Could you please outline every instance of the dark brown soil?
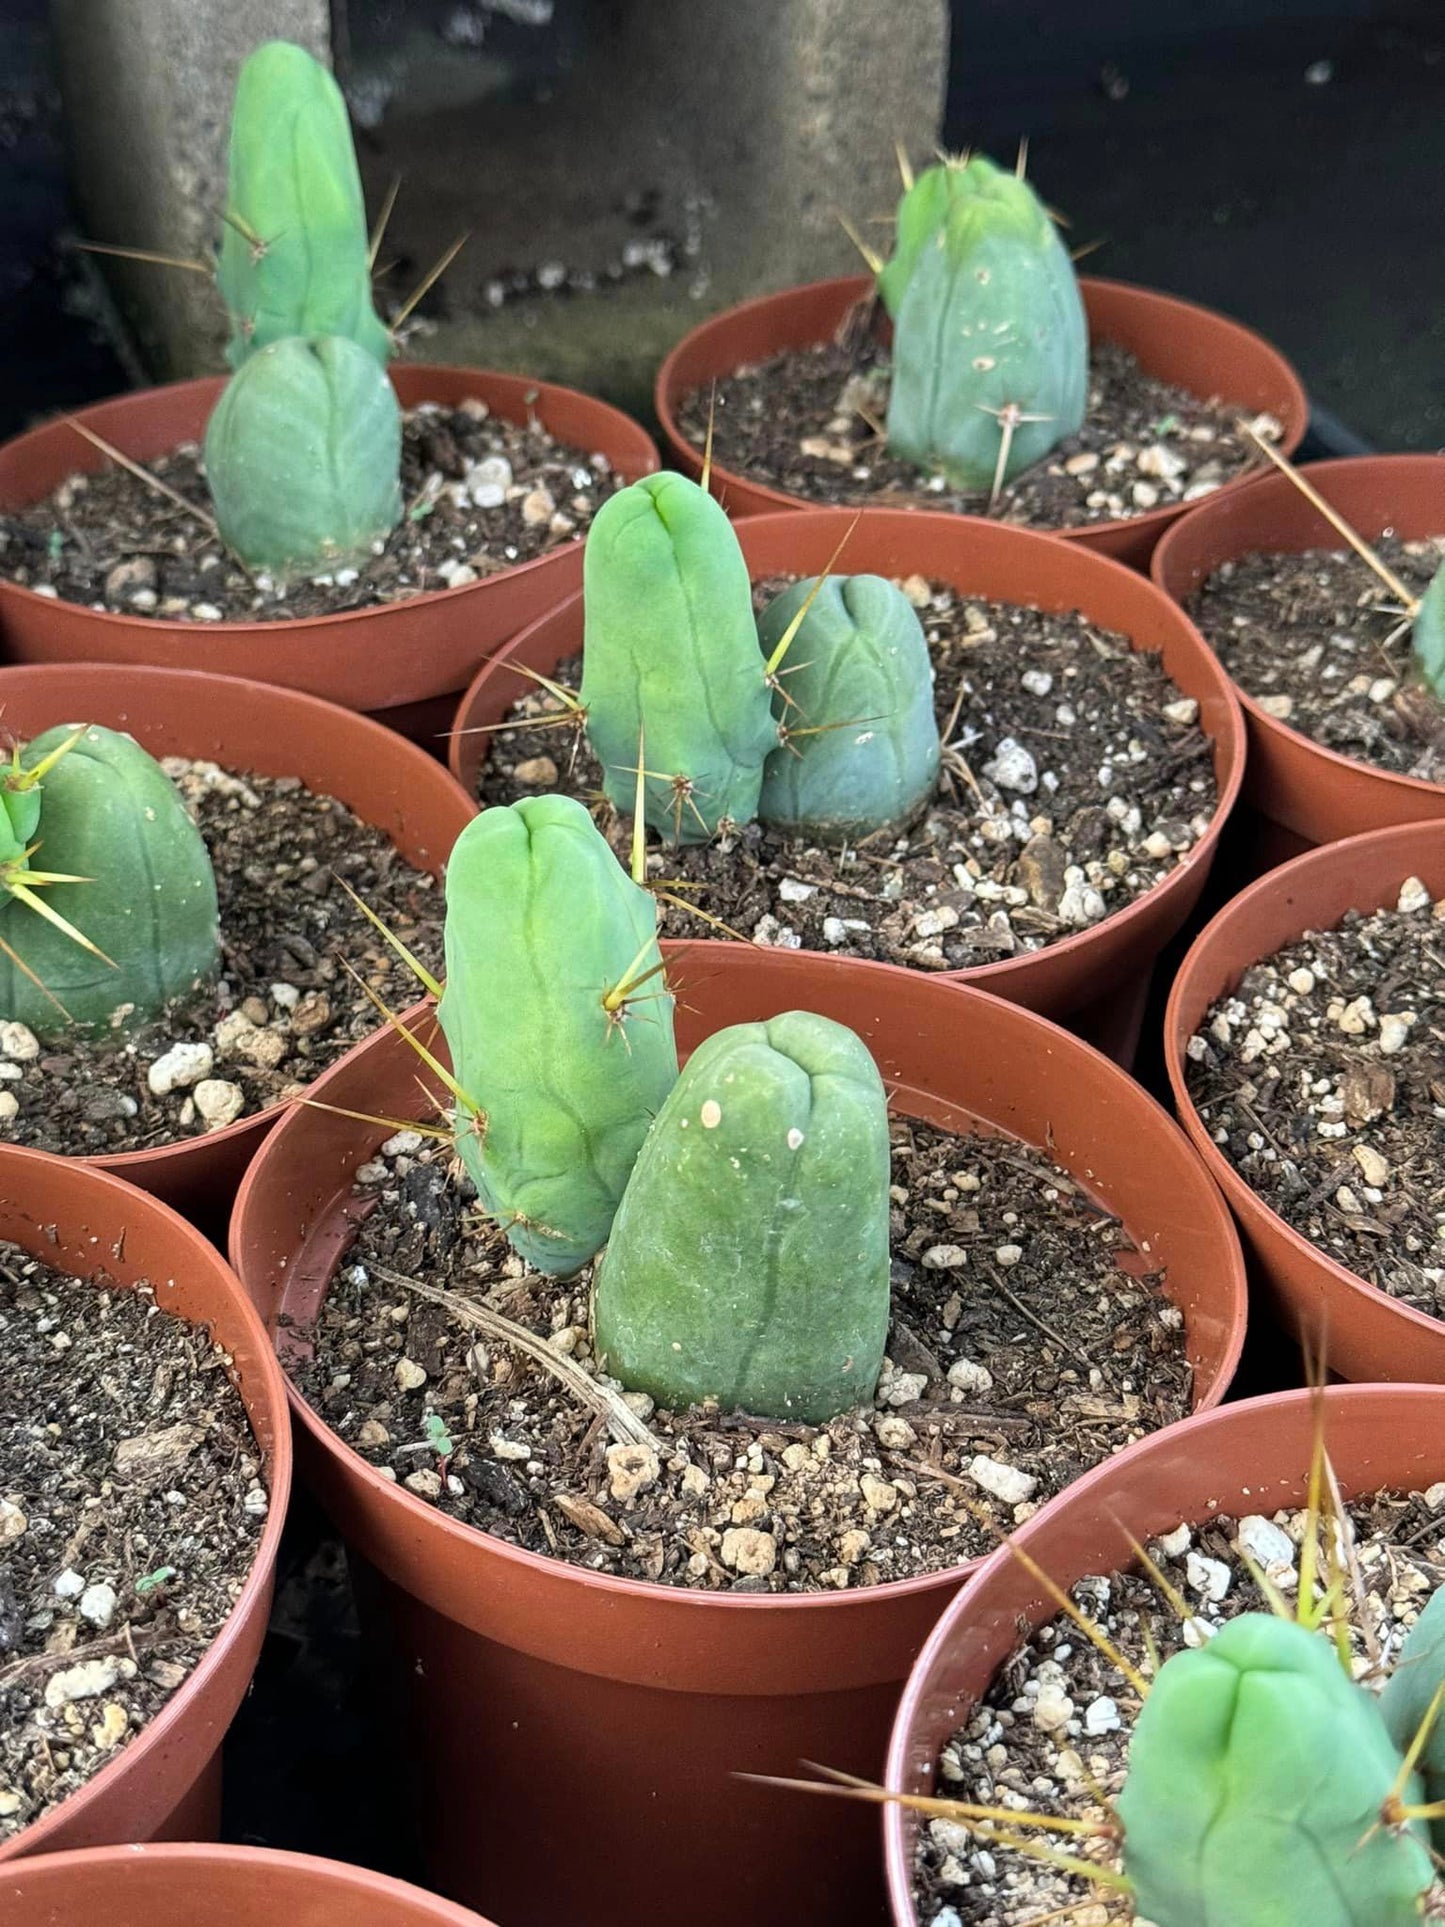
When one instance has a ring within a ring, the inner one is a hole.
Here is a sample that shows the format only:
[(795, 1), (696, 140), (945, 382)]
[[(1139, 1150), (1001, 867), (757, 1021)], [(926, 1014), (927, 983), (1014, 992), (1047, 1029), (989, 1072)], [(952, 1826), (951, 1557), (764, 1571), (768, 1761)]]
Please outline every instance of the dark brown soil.
[(0, 1245), (0, 1657), (0, 1841), (9, 1838), (85, 1783), (155, 1716), (196, 1665), (222, 1626), (250, 1571), (268, 1510), (259, 1454), (224, 1356), (202, 1330), (157, 1310), (147, 1289), (109, 1291), (54, 1271), (7, 1242)]
[[(296, 779), (231, 774), (213, 765), (168, 759), (164, 764), (202, 830), (216, 872), (223, 950), (220, 980), (130, 1035), (41, 1045), (24, 1026), (0, 1024), (0, 1130), (12, 1141), (68, 1155), (97, 1155), (152, 1147), (187, 1138), (290, 1097), (377, 1025), (377, 1013), (347, 963), (395, 1009), (416, 1001), (420, 987), (342, 888), (342, 878), (431, 969), (442, 965), (443, 893), (430, 875), (411, 868), (382, 832), (364, 824), (336, 799), (311, 793)], [(168, 1091), (153, 1090), (149, 1072), (177, 1044), (208, 1046), (212, 1062), (193, 1062), (184, 1080)]]
[[(974, 1556), (1063, 1485), (1140, 1434), (1184, 1415), (1191, 1402), (1182, 1320), (1120, 1226), (1039, 1154), (1008, 1139), (958, 1136), (900, 1117), (894, 1120), (893, 1328), (876, 1406), (816, 1427), (701, 1409), (670, 1416), (639, 1396), (628, 1401), (649, 1426), (656, 1448), (616, 1445), (575, 1391), (464, 1321), (468, 1301), (501, 1311), (590, 1372), (587, 1273), (564, 1285), (530, 1272), (447, 1176), (445, 1155), (402, 1137), (358, 1177), (372, 1208), (333, 1281), (315, 1330), (293, 1334), (290, 1367), (306, 1396), (349, 1445), (449, 1515), (520, 1546), (601, 1571), (692, 1588), (802, 1592), (867, 1584), (950, 1567)], [(457, 1295), (449, 1305), (417, 1294), (408, 1283)]]
[[(1009, 1660), (970, 1719), (941, 1752), (937, 1785), (940, 1795), (978, 1804), (1006, 1804), (1097, 1821), (1103, 1817), (1096, 1794), (1114, 1798), (1123, 1784), (1137, 1697), (1125, 1679), (1063, 1615), (1040, 1628)], [(1218, 1516), (1202, 1527), (1183, 1527), (1149, 1548), (1156, 1561), (1196, 1614), (1184, 1628), (1150, 1580), (1135, 1571), (1081, 1580), (1072, 1596), (1129, 1661), (1147, 1672), (1149, 1639), (1164, 1659), (1245, 1611), (1269, 1609), (1239, 1550), (1241, 1530), (1252, 1559), (1293, 1598), (1298, 1586), (1295, 1553), (1306, 1529), (1303, 1510), (1244, 1520)], [(987, 1844), (949, 1818), (925, 1821), (916, 1866), (915, 1902), (921, 1927), (1022, 1927), (1066, 1908), (1068, 1920), (1095, 1924), (1134, 1917), (1103, 1906), (1105, 1891), (996, 1842)], [(1445, 1489), (1445, 1483), (1422, 1495), (1378, 1494), (1349, 1507), (1371, 1636), (1384, 1665), (1366, 1677), (1381, 1682), (1411, 1622), (1445, 1575)], [(1356, 1609), (1351, 1641), (1362, 1663), (1371, 1651)], [(1110, 1850), (1099, 1843), (1085, 1846), (1087, 1857), (1115, 1865)], [(1431, 1901), (1445, 1899), (1439, 1882)]]
[[(1328, 748), (1388, 771), (1445, 784), (1445, 706), (1413, 673), (1411, 641), (1403, 605), (1354, 552), (1319, 550), (1289, 554), (1256, 552), (1220, 566), (1189, 601), (1190, 613), (1238, 685), (1272, 715)], [(1423, 592), (1445, 556), (1445, 539), (1405, 543), (1387, 535), (1372, 544), (1387, 565), (1416, 596)]]
[[(488, 413), (482, 402), (468, 402), (454, 410), (427, 403), (409, 412), (404, 421), (402, 484), (406, 513), (379, 553), (364, 564), (293, 582), (285, 590), (239, 569), (212, 529), (126, 469), (110, 464), (96, 475), (74, 475), (46, 500), (0, 519), (0, 573), (41, 593), (121, 614), (203, 622), (291, 620), (371, 607), (485, 577), (579, 538), (618, 483), (605, 456), (557, 444), (537, 422), (520, 426)], [(210, 517), (210, 501), (199, 447), (190, 443), (148, 466), (148, 471)]]
[(1364, 917), (1351, 912), (1335, 930), (1306, 936), (1245, 973), (1235, 993), (1217, 1002), (1188, 1046), (1186, 1066), (1191, 1097), (1225, 1155), (1271, 1208), (1338, 1262), (1402, 1302), (1438, 1317), (1445, 1316), (1445, 897), (1432, 906), (1425, 886), (1412, 877), (1401, 887), (1399, 908)]
[[(888, 456), (876, 428), (886, 422), (889, 378), (886, 354), (870, 339), (859, 348), (846, 341), (790, 351), (717, 382), (713, 458), (735, 474), (812, 502), (988, 512), (987, 494), (961, 492), (905, 461)], [(1263, 459), (1237, 427), (1240, 410), (1198, 397), (1148, 375), (1129, 352), (1106, 342), (1094, 344), (1086, 417), (1081, 429), (1006, 486), (993, 513), (997, 519), (1047, 528), (1072, 528), (1138, 516), (1160, 507), (1197, 500)], [(700, 450), (705, 443), (712, 388), (685, 397), (678, 415), (683, 432)], [(1273, 416), (1254, 416), (1257, 431), (1277, 440), (1283, 431)]]
[[(1208, 829), (1217, 801), (1211, 746), (1198, 724), (1197, 707), (1168, 677), (1157, 654), (1131, 649), (1126, 638), (1094, 628), (1084, 617), (963, 598), (952, 588), (913, 577), (902, 586), (919, 609), (935, 665), (935, 708), (947, 748), (938, 802), (909, 834), (828, 850), (757, 824), (707, 845), (653, 851), (649, 866), (735, 932), (777, 947), (826, 950), (934, 970), (967, 968), (1038, 949), (1100, 921), (1160, 883)], [(478, 783), (481, 801), (493, 805), (557, 786), (592, 801), (601, 790), (602, 771), (584, 745), (573, 757), (575, 731), (536, 723), (495, 734)], [(707, 936), (717, 929), (671, 905), (665, 915), (669, 936)], [(512, 713), (534, 720), (560, 709), (549, 693), (530, 688)], [(630, 827), (603, 809), (603, 826), (625, 863)], [(570, 660), (556, 672), (563, 684), (577, 685), (581, 659)], [(758, 585), (761, 600), (781, 584)]]

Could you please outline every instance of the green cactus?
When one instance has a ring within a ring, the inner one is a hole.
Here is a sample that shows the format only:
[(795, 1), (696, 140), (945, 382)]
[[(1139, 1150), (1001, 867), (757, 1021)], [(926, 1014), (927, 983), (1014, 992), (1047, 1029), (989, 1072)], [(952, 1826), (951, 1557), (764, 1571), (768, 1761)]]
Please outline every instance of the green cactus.
[[(1432, 1595), (1401, 1648), (1390, 1677), (1380, 1695), (1380, 1710), (1397, 1748), (1405, 1754), (1422, 1728), (1426, 1727), (1425, 1743), (1418, 1759), (1429, 1804), (1445, 1801), (1445, 1703), (1436, 1706), (1436, 1697), (1445, 1686), (1445, 1585)], [(1436, 1853), (1445, 1853), (1445, 1816), (1437, 1816), (1430, 1825)]]
[(1412, 649), (1415, 661), (1426, 684), (1436, 697), (1445, 703), (1445, 565), (1441, 566), (1432, 579), (1418, 605), (1412, 628)]
[(1375, 1698), (1347, 1677), (1330, 1642), (1299, 1624), (1249, 1612), (1228, 1623), (1201, 1649), (1179, 1651), (1162, 1667), (1135, 1725), (1125, 1785), (1116, 1805), (1124, 1831), (1124, 1868), (1134, 1886), (1137, 1911), (1159, 1927), (1298, 1927), (1416, 1927), (1433, 1868), (1420, 1821), (1381, 1825), (1386, 1802), (1396, 1792), (1407, 1803), (1419, 1799), (1419, 1780), (1402, 1776), (1402, 1758)]
[(446, 985), (439, 1011), (458, 1086), (457, 1148), (486, 1208), (500, 1221), (515, 1248), (536, 1268), (564, 1278), (576, 1272), (605, 1242), (639, 1147), (677, 1076), (671, 998), (663, 980), (653, 899), (624, 873), (582, 804), (558, 794), (487, 809), (462, 832), (448, 862), (445, 939)]
[(870, 1400), (876, 1386), (889, 1324), (889, 1144), (886, 1102), (878, 1069), (857, 1035), (822, 1016), (796, 1011), (717, 1032), (695, 1050), (646, 1138), (621, 1203), (594, 1288), (594, 1340), (605, 1370), (672, 1410), (712, 1397), (727, 1408), (818, 1423)]
[(371, 267), (363, 196), (344, 99), (331, 74), (303, 48), (278, 39), (259, 46), (243, 64), (235, 91), (230, 138), (228, 196), (216, 278), (233, 327), (226, 358), (235, 369), (257, 350), (288, 337), (345, 336), (383, 365), (393, 344), (372, 302)]
[(884, 577), (862, 575), (796, 582), (773, 600), (758, 623), (764, 655), (770, 657), (817, 588), (790, 646), (783, 725), (785, 739), (765, 763), (758, 814), (766, 823), (827, 842), (845, 842), (876, 830), (904, 828), (933, 798), (940, 762), (940, 741), (933, 705), (933, 678), (927, 643), (919, 618), (905, 595)]
[(624, 812), (634, 809), (640, 745), (645, 762), (644, 816), (648, 826), (670, 843), (707, 841), (724, 822), (748, 823), (756, 814), (764, 761), (780, 740), (753, 617), (748, 569), (727, 516), (705, 489), (677, 473), (647, 476), (610, 497), (592, 524), (584, 554), (585, 639), (581, 693), (591, 745), (603, 765), (606, 794)]
[(387, 374), (372, 356), (344, 336), (279, 340), (248, 359), (227, 384), (207, 426), (205, 460), (217, 524), (225, 542), (249, 569), (266, 571), (279, 581), (363, 559), (400, 519), (400, 408)]
[(947, 211), (931, 228), (935, 208), (920, 205), (917, 226), (903, 237), (913, 252), (894, 259), (906, 268), (896, 314), (887, 432), (892, 452), (947, 477), (952, 486), (971, 490), (997, 486), (1039, 459), (1082, 424), (1088, 384), (1087, 324), (1074, 268), (1047, 211), (1027, 183), (980, 156), (951, 170)]
[[(190, 992), (214, 974), (220, 961), (215, 880), (205, 845), (165, 772), (130, 736), (95, 726), (50, 729), (16, 752), (0, 780), (0, 1015), (26, 1024), (41, 1038), (63, 1038), (73, 1029), (122, 1029), (155, 1016), (167, 1002)], [(30, 868), (32, 851), (45, 867)]]
[(907, 185), (898, 203), (892, 257), (877, 271), (877, 287), (887, 313), (896, 320), (905, 289), (924, 247), (935, 241), (954, 198), (955, 184), (962, 182), (966, 161), (947, 159), (926, 169)]

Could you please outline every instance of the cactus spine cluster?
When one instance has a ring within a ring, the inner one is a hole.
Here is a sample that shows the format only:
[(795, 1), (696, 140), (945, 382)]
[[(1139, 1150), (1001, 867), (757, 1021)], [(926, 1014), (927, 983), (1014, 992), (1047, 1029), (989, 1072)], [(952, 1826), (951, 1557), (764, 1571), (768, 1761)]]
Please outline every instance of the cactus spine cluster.
[[(1427, 1736), (1417, 1762), (1429, 1805), (1445, 1802), (1445, 1724), (1436, 1698), (1445, 1682), (1445, 1586), (1434, 1592), (1401, 1648), (1390, 1677), (1380, 1695), (1380, 1712), (1401, 1755), (1408, 1751), (1418, 1732)], [(1445, 1852), (1445, 1814), (1437, 1814), (1431, 1822), (1432, 1843), (1436, 1854)]]
[(1441, 565), (1420, 600), (1412, 625), (1412, 650), (1415, 661), (1426, 684), (1436, 697), (1445, 703), (1445, 565)]
[[(215, 880), (205, 845), (165, 772), (131, 737), (108, 729), (80, 726), (51, 729), (16, 751), (0, 779), (0, 1015), (23, 1022), (42, 1038), (61, 1038), (74, 1028), (114, 1030), (141, 1023), (212, 976), (220, 963)], [(43, 870), (30, 867), (31, 854), (41, 857)]]
[(971, 491), (998, 486), (1039, 459), (1082, 424), (1089, 378), (1087, 324), (1073, 265), (1046, 208), (1025, 181), (979, 156), (930, 168), (907, 190), (900, 205), (895, 253), (879, 274), (880, 291), (895, 323), (887, 433), (891, 451)]

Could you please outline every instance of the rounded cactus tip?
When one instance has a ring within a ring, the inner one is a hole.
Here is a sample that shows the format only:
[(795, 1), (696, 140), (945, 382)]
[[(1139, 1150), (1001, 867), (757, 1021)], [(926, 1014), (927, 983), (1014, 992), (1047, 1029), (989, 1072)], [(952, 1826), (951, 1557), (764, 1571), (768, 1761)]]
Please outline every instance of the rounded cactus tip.
[(608, 1372), (672, 1410), (713, 1399), (725, 1408), (816, 1423), (868, 1402), (877, 1384), (889, 1323), (889, 1134), (883, 1082), (864, 1044), (850, 1029), (811, 1012), (794, 1011), (716, 1032), (693, 1053), (642, 1145), (596, 1277), (594, 1296), (594, 1342)]

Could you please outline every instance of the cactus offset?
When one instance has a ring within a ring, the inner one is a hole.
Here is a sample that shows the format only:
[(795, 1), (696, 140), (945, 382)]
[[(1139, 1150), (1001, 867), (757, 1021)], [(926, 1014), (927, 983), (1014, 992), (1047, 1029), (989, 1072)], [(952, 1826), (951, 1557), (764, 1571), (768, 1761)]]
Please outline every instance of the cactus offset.
[(1445, 702), (1445, 564), (1437, 571), (1417, 606), (1412, 625), (1412, 650), (1415, 662), (1426, 685), (1440, 701)]
[(606, 795), (623, 811), (633, 808), (640, 749), (645, 761), (644, 815), (648, 826), (670, 843), (706, 841), (726, 822), (747, 823), (756, 815), (764, 761), (780, 740), (755, 629), (747, 567), (727, 515), (706, 490), (676, 473), (645, 477), (609, 498), (592, 524), (584, 554), (585, 647), (581, 692), (590, 743), (603, 765)]
[(226, 358), (237, 369), (257, 350), (287, 337), (346, 336), (382, 364), (391, 352), (391, 336), (373, 308), (369, 248), (362, 191), (344, 98), (330, 73), (305, 50), (283, 40), (259, 46), (244, 63), (237, 82), (231, 123), (227, 204), (216, 278), (233, 327)]
[(887, 432), (890, 450), (968, 490), (995, 487), (1038, 460), (1082, 423), (1088, 383), (1088, 329), (1074, 268), (1047, 211), (1027, 183), (980, 156), (951, 171), (946, 210), (930, 229), (936, 208), (919, 206), (917, 235), (909, 228), (895, 322)]
[(386, 372), (371, 355), (344, 336), (280, 340), (250, 357), (227, 384), (207, 426), (205, 460), (217, 522), (223, 539), (248, 568), (267, 571), (279, 581), (364, 558), (400, 519), (401, 412)]
[[(165, 772), (131, 737), (101, 727), (52, 728), (16, 752), (0, 780), (0, 1015), (22, 1021), (43, 1038), (64, 1037), (71, 1028), (112, 1030), (143, 1022), (214, 975), (220, 961), (215, 879), (204, 843)], [(29, 853), (39, 856), (43, 870), (29, 868)]]
[(1419, 1791), (1373, 1697), (1347, 1677), (1330, 1643), (1302, 1625), (1250, 1612), (1226, 1624), (1203, 1648), (1178, 1652), (1162, 1667), (1135, 1725), (1126, 1781), (1116, 1806), (1124, 1829), (1124, 1867), (1134, 1886), (1137, 1911), (1161, 1927), (1210, 1927), (1233, 1921), (1259, 1927), (1414, 1927), (1433, 1875), (1421, 1821), (1381, 1824), (1391, 1799), (1417, 1800)]
[[(904, 828), (932, 799), (939, 771), (940, 741), (933, 706), (933, 677), (926, 639), (915, 610), (900, 590), (880, 576), (829, 578), (821, 584), (790, 645), (789, 668), (779, 686), (787, 691), (783, 743), (766, 762), (758, 815), (778, 828), (830, 842), (847, 841), (875, 830)], [(814, 590), (815, 581), (801, 581), (779, 594), (758, 623), (764, 654), (770, 657)]]
[(485, 1205), (529, 1264), (560, 1277), (574, 1274), (605, 1242), (640, 1144), (677, 1076), (671, 999), (662, 976), (654, 900), (625, 874), (580, 802), (550, 794), (486, 810), (463, 831), (452, 852), (447, 875), (446, 984), (439, 1012), (458, 1086), (457, 1149)]
[(889, 1321), (889, 1147), (886, 1102), (879, 1072), (857, 1035), (824, 1017), (798, 1011), (717, 1032), (695, 1050), (646, 1138), (622, 1200), (594, 1288), (594, 1340), (599, 1358), (613, 1375), (673, 1410), (707, 1398), (760, 1415), (819, 1423), (871, 1399), (880, 1369)]

